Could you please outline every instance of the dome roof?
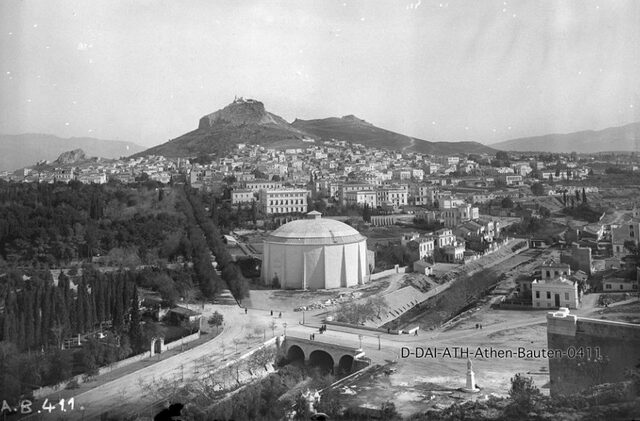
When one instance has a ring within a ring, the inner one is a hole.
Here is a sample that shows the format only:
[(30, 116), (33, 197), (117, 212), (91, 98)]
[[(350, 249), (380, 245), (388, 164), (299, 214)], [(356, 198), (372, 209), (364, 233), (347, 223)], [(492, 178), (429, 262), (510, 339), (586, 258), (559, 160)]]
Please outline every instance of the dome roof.
[(316, 245), (347, 244), (356, 243), (367, 239), (355, 229), (348, 225), (339, 221), (331, 219), (322, 219), (319, 212), (311, 212), (307, 214), (307, 219), (296, 220), (288, 223), (280, 227), (271, 233), (264, 242), (271, 243), (304, 244)]

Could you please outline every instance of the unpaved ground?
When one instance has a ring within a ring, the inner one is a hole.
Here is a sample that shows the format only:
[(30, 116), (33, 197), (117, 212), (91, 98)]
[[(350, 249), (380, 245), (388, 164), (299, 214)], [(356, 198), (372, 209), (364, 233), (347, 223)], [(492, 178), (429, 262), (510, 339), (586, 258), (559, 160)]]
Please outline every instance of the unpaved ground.
[[(449, 405), (459, 400), (483, 398), (489, 394), (507, 395), (510, 385), (510, 379), (517, 373), (524, 373), (533, 378), (537, 386), (545, 392), (548, 381), (548, 361), (542, 359), (484, 355), (492, 350), (497, 352), (510, 350), (516, 353), (519, 347), (528, 350), (539, 350), (547, 347), (546, 334), (546, 311), (495, 311), (485, 305), (471, 317), (448, 331), (420, 332), (418, 336), (403, 335), (399, 336), (381, 334), (379, 351), (377, 334), (363, 333), (363, 349), (368, 357), (381, 364), (394, 361), (393, 367), (395, 371), (389, 375), (366, 376), (361, 380), (343, 389), (345, 401), (358, 405), (370, 403), (377, 407), (383, 402), (389, 400), (395, 403), (397, 409), (405, 416), (438, 405)], [(472, 358), (477, 384), (481, 389), (481, 393), (470, 395), (457, 390), (466, 384), (467, 357)], [(356, 334), (339, 332), (334, 327), (322, 336), (322, 340), (357, 344)], [(411, 355), (403, 355), (403, 347), (414, 353)], [(426, 354), (427, 347), (437, 353), (432, 356)], [(483, 323), (483, 330), (475, 329), (476, 323)], [(425, 352), (425, 356), (417, 355), (416, 351)], [(482, 355), (476, 354), (479, 347)]]
[[(469, 397), (451, 391), (464, 385), (466, 369), (466, 355), (442, 355), (445, 349), (453, 353), (454, 347), (460, 347), (474, 353), (478, 347), (499, 350), (516, 349), (520, 346), (529, 349), (541, 349), (546, 347), (546, 311), (509, 311), (491, 310), (487, 302), (470, 316), (448, 330), (421, 332), (419, 336), (378, 334), (374, 332), (349, 329), (339, 330), (332, 327), (324, 334), (318, 336), (318, 340), (358, 347), (361, 339), (365, 354), (375, 362), (397, 361), (396, 371), (384, 379), (359, 386), (357, 394), (363, 402), (393, 400), (403, 415), (423, 409), (439, 401), (431, 397), (441, 394), (453, 400)], [(307, 338), (311, 332), (317, 332), (317, 325), (326, 309), (306, 312), (307, 320), (313, 327), (300, 325), (301, 313), (291, 311), (296, 306), (324, 300), (338, 293), (333, 291), (299, 292), (261, 290), (252, 292), (252, 298), (243, 303), (249, 308), (248, 314), (235, 305), (204, 305), (203, 314), (205, 321), (215, 310), (223, 313), (225, 320), (224, 331), (216, 338), (202, 345), (153, 365), (126, 374), (90, 390), (75, 391), (76, 405), (85, 407), (85, 413), (77, 412), (70, 417), (91, 419), (103, 411), (117, 407), (136, 409), (154, 402), (161, 398), (152, 385), (169, 382), (176, 385), (194, 378), (203, 365), (214, 366), (234, 353), (237, 344), (239, 353), (259, 345), (266, 338), (283, 333), (287, 322), (288, 334)], [(476, 382), (482, 389), (480, 395), (507, 393), (511, 378), (515, 373), (523, 372), (533, 376), (538, 386), (543, 387), (548, 381), (547, 360), (468, 356), (473, 357)], [(398, 287), (404, 274), (398, 274), (359, 288), (366, 293), (390, 291)], [(526, 252), (498, 264), (506, 271), (537, 257), (534, 251)], [(403, 358), (402, 347), (410, 349), (436, 347), (440, 354), (433, 357), (419, 358), (414, 355)], [(483, 330), (475, 329), (475, 323), (482, 323)]]

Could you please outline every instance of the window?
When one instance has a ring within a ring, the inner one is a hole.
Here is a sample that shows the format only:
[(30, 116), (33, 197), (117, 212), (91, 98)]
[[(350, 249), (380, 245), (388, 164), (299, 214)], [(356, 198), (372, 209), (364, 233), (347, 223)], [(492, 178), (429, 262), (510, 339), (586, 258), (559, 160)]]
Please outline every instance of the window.
[(620, 287), (621, 291), (623, 289), (623, 285), (621, 283)]
[(568, 301), (569, 299), (569, 293), (565, 293), (564, 296), (565, 294), (565, 300)]
[(612, 289), (612, 285), (610, 284), (606, 284), (605, 287), (605, 289)]
[(551, 292), (549, 291), (546, 292), (546, 297), (547, 299), (551, 299)]
[(540, 296), (540, 291), (536, 291), (536, 298), (538, 298), (539, 300)]
[(547, 307), (551, 307), (551, 303), (547, 303)]
[(549, 278), (551, 277), (550, 271), (547, 270), (546, 273), (546, 277)]
[(537, 307), (540, 307), (540, 302), (536, 302)]

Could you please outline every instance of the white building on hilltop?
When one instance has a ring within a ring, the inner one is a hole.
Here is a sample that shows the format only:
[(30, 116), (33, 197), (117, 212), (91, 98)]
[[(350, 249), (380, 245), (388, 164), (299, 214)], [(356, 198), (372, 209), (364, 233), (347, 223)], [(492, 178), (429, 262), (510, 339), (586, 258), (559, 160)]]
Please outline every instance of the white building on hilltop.
[(264, 250), (261, 279), (265, 284), (270, 285), (277, 281), (283, 289), (324, 289), (355, 286), (364, 283), (369, 272), (368, 266), (366, 238), (353, 228), (348, 225), (336, 220), (322, 218), (319, 212), (314, 211), (307, 214), (307, 219), (298, 220), (287, 223), (271, 233), (264, 241)]

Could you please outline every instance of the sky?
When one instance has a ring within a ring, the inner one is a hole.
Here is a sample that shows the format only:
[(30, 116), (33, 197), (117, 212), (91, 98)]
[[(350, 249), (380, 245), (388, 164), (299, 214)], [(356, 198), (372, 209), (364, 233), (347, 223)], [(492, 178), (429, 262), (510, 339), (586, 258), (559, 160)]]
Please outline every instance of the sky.
[(146, 146), (159, 144), (197, 128), (199, 118), (231, 103), (236, 95), (263, 101), (267, 110), (288, 120), (312, 119), (353, 114), (377, 126), (427, 140), (472, 140), (489, 144), (518, 137), (604, 128), (640, 121), (640, 1), (592, 0), (561, 1), (321, 0), (260, 1), (160, 0), (1, 0), (0, 5), (0, 134), (45, 133), (65, 137), (91, 137), (131, 141)]

